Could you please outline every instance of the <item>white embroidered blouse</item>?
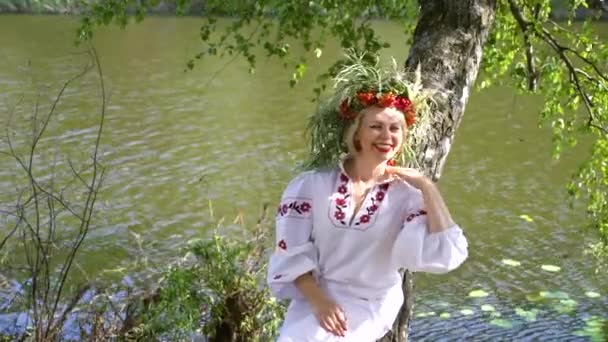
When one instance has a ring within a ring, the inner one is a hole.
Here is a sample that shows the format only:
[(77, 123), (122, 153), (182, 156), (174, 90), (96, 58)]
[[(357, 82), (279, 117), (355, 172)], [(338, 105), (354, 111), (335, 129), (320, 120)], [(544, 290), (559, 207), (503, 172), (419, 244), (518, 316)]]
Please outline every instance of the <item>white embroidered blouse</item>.
[(279, 298), (303, 298), (293, 282), (297, 277), (311, 271), (322, 286), (329, 286), (345, 294), (363, 298), (383, 298), (391, 288), (400, 284), (399, 267), (415, 272), (443, 273), (456, 268), (467, 258), (467, 242), (460, 227), (455, 225), (439, 233), (430, 234), (427, 229), (427, 221), (421, 192), (403, 181), (393, 180), (374, 186), (368, 193), (358, 212), (354, 213), (354, 204), (351, 200), (352, 183), (341, 165), (332, 170), (304, 172), (293, 179), (284, 191), (276, 216), (276, 249), (270, 259), (268, 271), (268, 282), (274, 295)]

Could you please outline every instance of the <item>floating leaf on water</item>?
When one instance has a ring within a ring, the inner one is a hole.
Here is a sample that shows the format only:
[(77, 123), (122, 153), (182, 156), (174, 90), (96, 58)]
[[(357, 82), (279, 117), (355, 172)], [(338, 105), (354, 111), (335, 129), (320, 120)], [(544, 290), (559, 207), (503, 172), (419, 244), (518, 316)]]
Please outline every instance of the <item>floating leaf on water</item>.
[(540, 291), (539, 295), (543, 298), (554, 299), (569, 299), (569, 295), (567, 293), (560, 291), (551, 292), (549, 291)]
[(577, 305), (577, 302), (575, 300), (569, 299), (563, 299), (558, 302), (562, 305), (569, 306), (573, 306)]
[(525, 214), (520, 215), (519, 217), (527, 222), (533, 222), (534, 220), (529, 216)]
[(585, 291), (585, 296), (587, 296), (589, 298), (599, 298), (601, 295), (599, 293), (591, 291), (587, 291), (586, 293)]
[(552, 265), (541, 265), (541, 269), (542, 269), (549, 272), (558, 272), (562, 269), (558, 266)]
[(513, 323), (512, 321), (504, 319), (494, 319), (489, 322), (492, 325), (497, 326), (503, 328), (512, 328), (514, 324)]
[(507, 265), (510, 266), (515, 266), (513, 267), (519, 266), (522, 264), (518, 261), (510, 259), (502, 259), (502, 263)]
[(474, 311), (470, 309), (461, 309), (460, 312), (461, 314), (466, 316), (473, 315), (474, 313)]
[(569, 314), (575, 311), (575, 306), (561, 305), (556, 305), (554, 308), (557, 313), (562, 314)]
[(577, 305), (577, 302), (571, 299), (561, 299), (554, 307), (554, 308), (558, 313), (565, 314), (570, 313), (575, 310), (575, 306)]
[(536, 316), (538, 312), (538, 310), (537, 309), (533, 309), (528, 311), (518, 307), (516, 308), (515, 309), (515, 313), (519, 316), (523, 318), (525, 320), (529, 322), (532, 322), (536, 320)]
[(415, 317), (423, 318), (424, 317), (435, 316), (436, 314), (437, 313), (430, 311), (432, 312), (425, 312), (417, 313), (416, 312)]
[(490, 312), (495, 311), (495, 307), (491, 305), (487, 304), (483, 304), (482, 306), (481, 304), (481, 310), (486, 312)]
[(445, 319), (447, 319), (451, 317), (451, 314), (446, 312), (444, 312), (440, 314), (439, 317)]
[(584, 337), (588, 337), (593, 342), (601, 342), (606, 341), (606, 337), (603, 329), (603, 325), (608, 323), (605, 318), (601, 318), (597, 316), (592, 316), (586, 319), (586, 326), (582, 329), (575, 332), (574, 335)]
[(487, 297), (488, 295), (488, 293), (483, 290), (474, 290), (469, 293), (469, 297), (478, 298), (483, 297)]
[(527, 294), (526, 297), (527, 300), (531, 302), (536, 302), (540, 301), (544, 299), (541, 295), (537, 294)]

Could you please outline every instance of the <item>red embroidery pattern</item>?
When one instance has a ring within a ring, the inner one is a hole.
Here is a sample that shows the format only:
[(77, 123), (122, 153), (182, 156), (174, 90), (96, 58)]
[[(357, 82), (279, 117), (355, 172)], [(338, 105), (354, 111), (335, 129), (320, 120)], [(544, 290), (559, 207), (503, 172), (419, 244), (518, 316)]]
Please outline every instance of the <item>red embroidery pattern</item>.
[[(348, 192), (348, 185), (349, 179), (347, 175), (342, 172), (339, 177), (339, 181), (336, 190), (337, 195), (334, 199), (335, 208), (331, 216), (343, 226), (347, 226), (345, 219), (350, 195)], [(355, 226), (360, 226), (364, 224), (370, 223), (373, 217), (379, 209), (380, 203), (384, 200), (390, 184), (389, 183), (385, 183), (378, 186), (375, 194), (371, 194), (370, 197), (371, 203), (364, 209), (364, 213), (360, 215), (354, 225)]]
[(410, 222), (416, 217), (424, 215), (427, 215), (427, 212), (424, 210), (422, 209), (418, 211), (418, 212), (410, 214), (406, 219), (407, 222)]
[(341, 184), (337, 187), (337, 192), (341, 194), (344, 197), (338, 197), (335, 199), (336, 209), (337, 210), (334, 214), (335, 219), (339, 221), (341, 224), (346, 225), (346, 223), (344, 220), (346, 215), (343, 209), (347, 208), (348, 198), (351, 196), (347, 192), (347, 184), (349, 179), (344, 173), (340, 173), (340, 178)]
[(283, 239), (279, 241), (278, 246), (280, 248), (284, 250), (288, 249), (287, 248), (287, 245), (285, 241), (285, 239), (284, 241)]
[(301, 200), (292, 200), (282, 204), (278, 206), (277, 211), (277, 215), (286, 216), (288, 213), (291, 214), (295, 212), (296, 216), (303, 216), (311, 211), (311, 204), (309, 201)]
[(376, 213), (379, 207), (379, 203), (383, 201), (385, 194), (389, 187), (389, 183), (384, 183), (379, 186), (379, 189), (375, 196), (371, 198), (372, 204), (366, 208), (367, 214), (361, 215), (355, 225), (359, 225), (361, 224), (368, 223), (373, 215)]

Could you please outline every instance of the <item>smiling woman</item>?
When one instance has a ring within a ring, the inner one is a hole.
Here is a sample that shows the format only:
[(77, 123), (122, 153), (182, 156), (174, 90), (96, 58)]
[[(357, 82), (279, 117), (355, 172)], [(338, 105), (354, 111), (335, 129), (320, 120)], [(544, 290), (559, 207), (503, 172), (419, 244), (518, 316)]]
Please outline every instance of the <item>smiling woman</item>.
[[(370, 342), (379, 339), (389, 331), (403, 302), (399, 269), (421, 272), (444, 273), (456, 268), (468, 257), (468, 244), (459, 226), (454, 223), (440, 194), (434, 184), (415, 169), (397, 167), (395, 159), (403, 161), (408, 149), (404, 145), (418, 118), (429, 114), (412, 86), (399, 73), (384, 73), (360, 60), (344, 67), (337, 77), (336, 95), (311, 118), (310, 129), (316, 135), (332, 122), (334, 131), (326, 131), (327, 137), (313, 136), (310, 163), (315, 167), (292, 180), (284, 191), (276, 218), (276, 250), (271, 257), (268, 272), (268, 282), (275, 296), (292, 299), (277, 341), (345, 341)], [(315, 146), (316, 142), (337, 142), (340, 147), (331, 155), (325, 145)], [(416, 111), (415, 103), (421, 104), (422, 110)]]

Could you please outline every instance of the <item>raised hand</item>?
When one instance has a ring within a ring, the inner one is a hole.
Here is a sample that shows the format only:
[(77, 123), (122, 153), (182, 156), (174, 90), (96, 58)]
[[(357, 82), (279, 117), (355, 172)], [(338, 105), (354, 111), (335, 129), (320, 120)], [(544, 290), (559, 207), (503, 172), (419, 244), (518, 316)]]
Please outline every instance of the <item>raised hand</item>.
[(434, 184), (418, 170), (411, 168), (395, 167), (391, 166), (387, 166), (386, 171), (389, 175), (400, 178), (401, 179), (416, 188), (422, 191), (428, 186)]

